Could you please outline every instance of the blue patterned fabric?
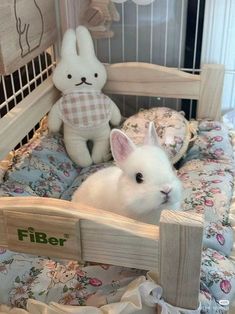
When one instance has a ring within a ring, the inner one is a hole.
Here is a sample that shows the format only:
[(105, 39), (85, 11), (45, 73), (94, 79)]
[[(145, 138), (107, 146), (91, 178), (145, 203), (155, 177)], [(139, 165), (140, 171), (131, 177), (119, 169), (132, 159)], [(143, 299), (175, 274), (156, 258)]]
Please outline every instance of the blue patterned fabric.
[(182, 208), (186, 211), (191, 211), (205, 214), (205, 223), (204, 246), (222, 251), (225, 255), (229, 256), (232, 249), (233, 241), (233, 232), (228, 220), (230, 204), (233, 191), (233, 168), (232, 164), (228, 164), (218, 163), (212, 160), (201, 160), (195, 159), (185, 163), (179, 170), (179, 176), (181, 179), (184, 187)]
[[(233, 156), (233, 150), (227, 128), (220, 122), (206, 121), (202, 121), (199, 125), (197, 138), (187, 155), (184, 159), (178, 173), (183, 183), (184, 188), (182, 208), (186, 211), (192, 211), (205, 214), (205, 223), (204, 246), (217, 250), (229, 257), (233, 243), (233, 233), (228, 219), (230, 205), (233, 192), (235, 166)], [(219, 151), (221, 154), (214, 153)]]
[(60, 198), (61, 194), (68, 188), (69, 188), (73, 181), (78, 175), (81, 169), (74, 164), (68, 156), (65, 149), (61, 134), (56, 135), (46, 135), (32, 143), (28, 144), (17, 152), (15, 160), (10, 170), (5, 174), (5, 182), (0, 185), (0, 195), (19, 196), (28, 196), (32, 195), (36, 196)]
[(97, 265), (88, 265), (84, 266), (79, 264), (78, 261), (52, 260), (44, 257), (18, 253), (13, 252), (0, 249), (0, 303), (22, 308), (26, 308), (27, 300), (30, 298), (46, 303), (54, 301), (66, 305), (101, 305), (117, 301), (120, 294), (119, 289), (126, 286), (137, 277), (146, 273), (146, 272), (138, 270), (101, 264)]
[(228, 129), (225, 125), (220, 122), (216, 121), (208, 121), (204, 120), (204, 121), (199, 122), (198, 129), (198, 135), (195, 141), (192, 146), (188, 151), (186, 157), (184, 158), (184, 162), (194, 159), (201, 159), (199, 160), (209, 159), (227, 162), (232, 162), (233, 158), (233, 149), (230, 140)]
[(68, 189), (67, 189), (62, 193), (61, 198), (62, 199), (70, 201), (74, 192), (82, 183), (87, 177), (99, 170), (113, 165), (113, 163), (111, 160), (110, 162), (106, 162), (98, 164), (83, 168)]
[[(234, 263), (227, 258), (222, 254), (215, 250), (209, 249), (205, 249), (202, 253), (201, 279), (200, 296), (203, 310), (202, 313), (206, 313), (210, 314), (219, 313), (224, 314), (229, 303), (234, 299), (235, 295), (235, 267)], [(222, 306), (223, 302), (225, 305), (227, 302), (227, 306)]]
[[(185, 211), (193, 211), (199, 213), (205, 213), (204, 249), (202, 255), (200, 300), (202, 305), (201, 314), (223, 314), (227, 308), (220, 304), (221, 300), (230, 301), (234, 298), (235, 290), (235, 271), (234, 264), (228, 259), (233, 245), (232, 229), (229, 223), (228, 216), (233, 189), (234, 175), (234, 165), (232, 145), (226, 128), (219, 122), (204, 121), (199, 124), (198, 136), (186, 156), (182, 161), (178, 174), (182, 181), (184, 188), (182, 207)], [(7, 171), (4, 183), (0, 184), (0, 195), (21, 196), (27, 196), (34, 195), (59, 198), (70, 200), (75, 189), (92, 173), (113, 163), (106, 163), (82, 169), (77, 167), (67, 156), (61, 135), (51, 136), (47, 135), (22, 148), (17, 154), (11, 169)], [(75, 264), (61, 265), (54, 261), (34, 258), (24, 255), (2, 250), (0, 258), (0, 282), (7, 282), (8, 291), (3, 299), (0, 295), (0, 301), (15, 306), (25, 306), (28, 297), (34, 297), (40, 300), (48, 301), (47, 295), (53, 296), (51, 300), (65, 304), (85, 304), (85, 295), (79, 299), (77, 295), (83, 293), (73, 284), (79, 281), (74, 280), (78, 268)], [(58, 277), (58, 283), (53, 283), (53, 290), (50, 291), (52, 280), (49, 275), (51, 267)], [(70, 270), (74, 271), (71, 281), (64, 282), (65, 267), (67, 272), (71, 275)], [(99, 285), (100, 281), (95, 276), (93, 270), (89, 269), (94, 279), (90, 284)], [(56, 288), (60, 284), (61, 291), (57, 293)], [(17, 272), (21, 266), (21, 275)], [(38, 259), (40, 267), (36, 264)]]

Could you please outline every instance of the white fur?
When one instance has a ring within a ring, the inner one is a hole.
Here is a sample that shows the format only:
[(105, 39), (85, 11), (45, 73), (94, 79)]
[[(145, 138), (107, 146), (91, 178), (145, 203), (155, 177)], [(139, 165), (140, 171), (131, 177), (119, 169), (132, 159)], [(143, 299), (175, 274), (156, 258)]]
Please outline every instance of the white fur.
[[(53, 74), (53, 81), (56, 87), (63, 93), (73, 90), (84, 92), (91, 92), (100, 91), (106, 82), (107, 76), (104, 65), (96, 58), (92, 39), (88, 30), (83, 26), (79, 26), (75, 31), (70, 29), (65, 32), (62, 43), (61, 52), (61, 60), (57, 65)], [(64, 124), (64, 138), (66, 149), (72, 160), (79, 165), (84, 167), (96, 163), (108, 160), (110, 157), (110, 148), (109, 143), (110, 127), (108, 122), (107, 125), (100, 127), (85, 129), (74, 128), (67, 124)], [(59, 132), (63, 122), (61, 118), (59, 106), (59, 101), (54, 104), (51, 110), (48, 117), (49, 132)], [(109, 122), (114, 126), (119, 124), (121, 119), (120, 112), (115, 103), (110, 100), (111, 118)], [(93, 141), (94, 146), (91, 156), (87, 146), (88, 139)], [(82, 84), (78, 86), (74, 85), (80, 82), (82, 77), (86, 77), (87, 81), (93, 85)], [(69, 79), (67, 77), (69, 73), (73, 77)], [(94, 73), (98, 73), (98, 77), (94, 77)], [(77, 50), (77, 45), (79, 50), (79, 56)]]
[[(180, 180), (178, 179), (166, 154), (157, 144), (157, 139), (153, 125), (150, 123), (149, 129), (144, 146), (136, 147), (130, 139), (119, 130), (112, 130), (111, 135), (111, 144), (112, 152), (118, 166), (110, 167), (99, 171), (87, 178), (75, 192), (71, 201), (82, 203), (105, 210), (110, 211), (138, 220), (149, 223), (158, 223), (162, 209), (180, 210), (182, 188)], [(164, 194), (159, 191), (171, 188), (168, 202), (164, 204)], [(144, 179), (143, 183), (137, 183), (135, 177), (138, 172), (142, 173)], [(125, 149), (117, 147), (120, 143)], [(119, 138), (114, 144), (116, 135)]]

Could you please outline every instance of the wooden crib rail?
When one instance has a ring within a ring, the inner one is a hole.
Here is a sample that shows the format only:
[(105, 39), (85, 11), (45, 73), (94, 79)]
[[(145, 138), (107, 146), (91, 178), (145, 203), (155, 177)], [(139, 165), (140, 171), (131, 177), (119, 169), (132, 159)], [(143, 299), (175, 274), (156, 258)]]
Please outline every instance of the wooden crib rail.
[(160, 283), (163, 288), (165, 300), (173, 305), (185, 308), (194, 309), (198, 307), (198, 299), (203, 226), (203, 219), (200, 215), (183, 212), (163, 211), (159, 227), (139, 222), (111, 213), (66, 201), (47, 198), (31, 197), (0, 198), (0, 245), (15, 251), (47, 256), (111, 264), (155, 271), (159, 273)]
[[(159, 231), (156, 226), (147, 225), (118, 215), (85, 206), (78, 205), (71, 202), (47, 198), (31, 197), (0, 198), (0, 215), (1, 219), (0, 240), (0, 245), (4, 245), (13, 250), (21, 251), (34, 254), (59, 257), (69, 259), (85, 260), (104, 263), (155, 270), (158, 264), (158, 249)], [(22, 234), (22, 242), (18, 238), (18, 230), (27, 230), (32, 227), (35, 232), (44, 232), (49, 237), (53, 237), (57, 239), (66, 239), (62, 245), (52, 245), (49, 243), (38, 243), (30, 241), (30, 237), (29, 233)]]
[(173, 98), (198, 99), (200, 91), (200, 75), (193, 75), (179, 70), (175, 68), (171, 68), (158, 65), (139, 62), (125, 62), (127, 63), (107, 64), (106, 68), (108, 75), (108, 81), (104, 88), (105, 92), (112, 94), (116, 94), (140, 96), (153, 96)]
[(221, 99), (223, 87), (224, 71), (224, 66), (221, 64), (204, 64), (199, 75), (187, 73), (179, 69), (166, 67), (160, 65), (137, 62), (125, 62), (127, 63), (107, 64), (106, 67), (108, 79), (104, 89), (105, 93), (126, 95), (149, 96), (154, 96), (181, 99), (193, 99), (198, 100), (197, 111), (197, 119), (220, 119), (221, 115)]
[(47, 113), (59, 97), (61, 93), (54, 87), (51, 76), (49, 77), (39, 86), (33, 91), (16, 106), (8, 112), (5, 116), (0, 119), (0, 159), (6, 158), (6, 156), (34, 127)]
[[(133, 95), (163, 97), (193, 99), (198, 99), (197, 114), (197, 118), (219, 119), (221, 114), (221, 97), (223, 85), (224, 69), (223, 65), (211, 64), (207, 64), (203, 66), (200, 75), (189, 74), (174, 68), (170, 68), (148, 63), (129, 62), (125, 63), (119, 63), (110, 65), (105, 64), (108, 76), (106, 84), (104, 88), (104, 92), (110, 94)], [(0, 159), (3, 159), (40, 120), (50, 109), (60, 96), (60, 92), (54, 87), (51, 77), (49, 77), (14, 108), (0, 120)]]

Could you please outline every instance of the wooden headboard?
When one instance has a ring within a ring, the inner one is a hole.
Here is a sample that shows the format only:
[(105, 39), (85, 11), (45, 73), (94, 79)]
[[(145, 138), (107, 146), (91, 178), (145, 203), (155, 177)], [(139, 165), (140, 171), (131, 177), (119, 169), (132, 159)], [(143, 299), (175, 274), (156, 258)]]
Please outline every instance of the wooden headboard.
[(203, 66), (200, 75), (196, 75), (187, 73), (174, 68), (165, 67), (157, 65), (144, 63), (129, 62), (127, 63), (123, 63), (108, 65), (106, 67), (108, 74), (108, 80), (104, 89), (105, 93), (127, 95), (152, 96), (181, 99), (193, 99), (198, 100), (197, 118), (202, 119), (206, 118), (215, 120), (220, 119), (221, 111), (221, 96), (223, 87), (224, 71), (224, 65), (214, 64), (207, 64)]
[[(190, 74), (174, 68), (170, 68), (147, 63), (127, 62), (129, 63), (105, 64), (108, 75), (108, 79), (103, 91), (108, 94), (166, 97), (170, 98), (185, 99), (194, 99), (198, 100), (197, 113), (197, 118), (220, 119), (220, 103), (223, 85), (224, 69), (223, 65), (208, 64), (203, 66), (200, 75)], [(45, 115), (60, 96), (60, 92), (54, 87), (51, 76), (32, 92), (27, 97), (0, 120), (0, 159), (4, 158), (20, 141)]]

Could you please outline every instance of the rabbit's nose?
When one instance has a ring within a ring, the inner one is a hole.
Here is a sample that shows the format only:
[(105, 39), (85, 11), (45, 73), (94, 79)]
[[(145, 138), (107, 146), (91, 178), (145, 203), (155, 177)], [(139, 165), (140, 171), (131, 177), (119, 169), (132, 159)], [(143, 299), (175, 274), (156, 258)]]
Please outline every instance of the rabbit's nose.
[(165, 186), (163, 186), (163, 187), (160, 191), (162, 194), (167, 195), (171, 192), (172, 188), (171, 186), (167, 185)]
[(82, 77), (81, 80), (83, 82), (87, 81), (86, 80), (86, 77)]

